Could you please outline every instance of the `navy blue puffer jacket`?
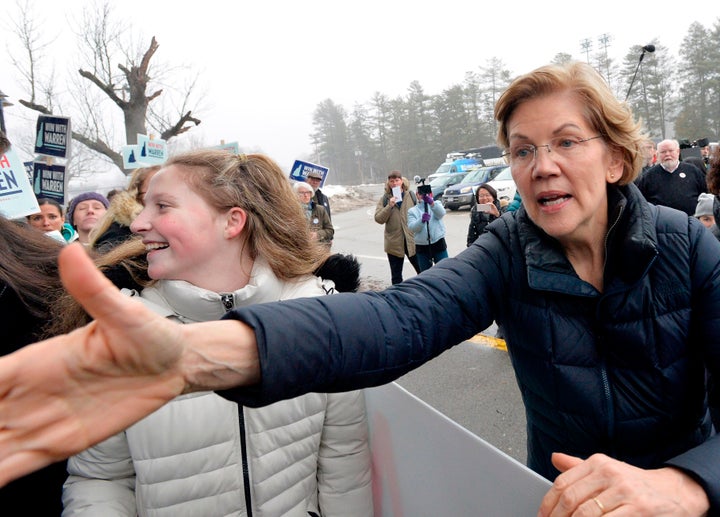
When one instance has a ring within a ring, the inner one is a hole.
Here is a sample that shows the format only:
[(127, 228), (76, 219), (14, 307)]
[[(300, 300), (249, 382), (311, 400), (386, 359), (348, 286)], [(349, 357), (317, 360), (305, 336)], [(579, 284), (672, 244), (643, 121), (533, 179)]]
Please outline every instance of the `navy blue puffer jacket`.
[(455, 258), (445, 260), (424, 273), (380, 293), (362, 293), (255, 306), (230, 314), (252, 326), (256, 331), (262, 370), (261, 385), (229, 391), (223, 395), (246, 404), (262, 404), (308, 391), (347, 390), (389, 382), (489, 326), (494, 319), (502, 324), (526, 409), (528, 432), (528, 466), (551, 480), (558, 474), (550, 462), (550, 453), (558, 451), (584, 457), (599, 451), (640, 467), (652, 468), (670, 463), (691, 473), (704, 485), (714, 511), (720, 510), (720, 436), (712, 436), (705, 399), (705, 368), (720, 376), (720, 243), (698, 221), (678, 211), (646, 203), (635, 186), (608, 186), (610, 230), (606, 240), (606, 261), (603, 293), (577, 276), (558, 243), (533, 224), (523, 208), (492, 223), (485, 234)]

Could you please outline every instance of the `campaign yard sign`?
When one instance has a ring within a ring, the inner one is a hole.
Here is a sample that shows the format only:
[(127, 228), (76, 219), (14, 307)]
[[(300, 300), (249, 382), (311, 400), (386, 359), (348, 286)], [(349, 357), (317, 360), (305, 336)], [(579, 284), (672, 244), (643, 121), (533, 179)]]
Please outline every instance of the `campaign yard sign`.
[(57, 201), (60, 205), (65, 205), (65, 165), (49, 164), (41, 162), (34, 162), (33, 179), (33, 191), (37, 198), (48, 198)]
[(62, 158), (67, 158), (69, 154), (69, 146), (71, 138), (70, 117), (65, 117), (38, 115), (35, 148), (35, 153)]
[(230, 143), (222, 143), (219, 145), (210, 147), (210, 149), (224, 150), (233, 154), (240, 154), (239, 142), (232, 142)]
[(324, 185), (329, 169), (326, 167), (308, 162), (297, 160), (295, 160), (290, 175), (290, 179), (297, 181), (305, 182), (307, 175), (311, 172), (320, 172), (322, 175), (321, 187)]
[(137, 134), (137, 145), (139, 157), (138, 158), (139, 162), (148, 165), (162, 165), (167, 159), (167, 144), (165, 140), (161, 139), (151, 139), (148, 135)]
[(15, 151), (11, 147), (6, 154), (0, 156), (0, 213), (10, 219), (20, 218), (40, 211), (36, 198), (22, 162)]
[(153, 139), (146, 135), (137, 134), (137, 145), (126, 145), (122, 147), (121, 151), (124, 169), (134, 169), (143, 167), (163, 164), (167, 159), (167, 141), (160, 139)]

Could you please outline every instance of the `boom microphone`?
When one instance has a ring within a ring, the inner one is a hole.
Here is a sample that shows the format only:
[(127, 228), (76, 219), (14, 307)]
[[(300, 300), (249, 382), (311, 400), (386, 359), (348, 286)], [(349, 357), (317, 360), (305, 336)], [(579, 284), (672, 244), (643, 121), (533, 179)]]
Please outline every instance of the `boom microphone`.
[(637, 65), (625, 98), (625, 102), (629, 97), (630, 93), (636, 77), (640, 66), (646, 53), (652, 53), (655, 51), (655, 47), (653, 44), (649, 44), (642, 47), (642, 52), (639, 58), (638, 64)]
[(419, 175), (415, 175), (414, 178), (413, 177), (415, 183), (417, 184), (421, 183), (422, 179)]

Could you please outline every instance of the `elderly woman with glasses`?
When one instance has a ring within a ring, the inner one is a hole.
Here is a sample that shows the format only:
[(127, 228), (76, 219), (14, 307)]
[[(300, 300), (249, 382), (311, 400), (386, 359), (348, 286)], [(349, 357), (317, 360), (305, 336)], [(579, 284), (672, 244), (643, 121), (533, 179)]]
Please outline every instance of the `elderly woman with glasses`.
[[(101, 439), (109, 427), (126, 425), (181, 392), (230, 388), (222, 396), (248, 405), (264, 404), (310, 391), (346, 390), (390, 382), (497, 321), (505, 327), (507, 345), (526, 409), (529, 467), (555, 482), (540, 505), (539, 515), (701, 515), (720, 512), (720, 438), (713, 433), (706, 405), (706, 373), (720, 376), (720, 243), (696, 220), (678, 211), (646, 202), (632, 181), (641, 167), (643, 136), (628, 107), (616, 98), (601, 76), (586, 63), (545, 66), (514, 80), (496, 104), (500, 144), (505, 147), (523, 203), (517, 211), (500, 216), (467, 250), (388, 290), (265, 304), (230, 311), (224, 321), (176, 329), (115, 292), (74, 246), (66, 247), (61, 257), (66, 285), (97, 318), (93, 326), (42, 344), (5, 366), (0, 389), (8, 394), (0, 407), (14, 411), (4, 424), (14, 429), (11, 442), (15, 454), (3, 464), (16, 471), (39, 464), (35, 443), (44, 442), (44, 455), (73, 453), (61, 437), (82, 435), (86, 440)], [(92, 376), (71, 368), (52, 368), (59, 361), (82, 364), (93, 349)], [(44, 395), (49, 400), (64, 399), (65, 404), (40, 405)], [(89, 393), (110, 403), (91, 406)], [(34, 388), (29, 395), (18, 382)], [(143, 317), (124, 317), (128, 310)]]

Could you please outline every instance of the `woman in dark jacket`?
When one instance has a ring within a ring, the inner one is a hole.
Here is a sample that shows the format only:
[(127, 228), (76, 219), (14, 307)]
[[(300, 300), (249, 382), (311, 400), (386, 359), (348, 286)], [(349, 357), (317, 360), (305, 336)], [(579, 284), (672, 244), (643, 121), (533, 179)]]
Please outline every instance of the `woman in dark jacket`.
[[(517, 212), (504, 215), (463, 252), (388, 290), (261, 304), (227, 313), (234, 320), (184, 326), (182, 332), (113, 290), (74, 246), (66, 247), (61, 258), (83, 263), (67, 271), (68, 284), (96, 317), (94, 324), (54, 341), (43, 343), (5, 367), (23, 368), (24, 378), (15, 380), (34, 392), (16, 391), (3, 404), (26, 418), (51, 411), (24, 409), (23, 400), (42, 398), (44, 386), (31, 379), (50, 374), (55, 385), (44, 395), (50, 400), (61, 386), (69, 408), (53, 406), (54, 426), (36, 425), (19, 444), (25, 449), (39, 431), (48, 444), (47, 456), (76, 452), (56, 435), (77, 425), (85, 431), (87, 440), (101, 439), (179, 394), (206, 389), (221, 390), (224, 397), (244, 404), (260, 405), (312, 391), (346, 390), (390, 382), (482, 330), (495, 318), (506, 326), (507, 346), (526, 409), (529, 467), (555, 482), (542, 501), (538, 515), (717, 515), (720, 511), (720, 436), (713, 434), (707, 406), (705, 372), (720, 376), (720, 243), (696, 219), (674, 209), (648, 204), (632, 181), (641, 167), (641, 130), (626, 104), (618, 100), (602, 76), (585, 62), (545, 66), (514, 80), (496, 104), (500, 145), (505, 148), (523, 201)], [(87, 353), (93, 352), (92, 375), (32, 362), (50, 355), (87, 365)], [(114, 404), (111, 413), (91, 403), (89, 393)], [(0, 374), (0, 390), (12, 384)]]
[(475, 194), (475, 203), (471, 209), (470, 216), (470, 220), (467, 237), (467, 246), (470, 246), (482, 233), (487, 225), (499, 217), (504, 212), (497, 198), (497, 192), (491, 185), (484, 183), (479, 186)]

